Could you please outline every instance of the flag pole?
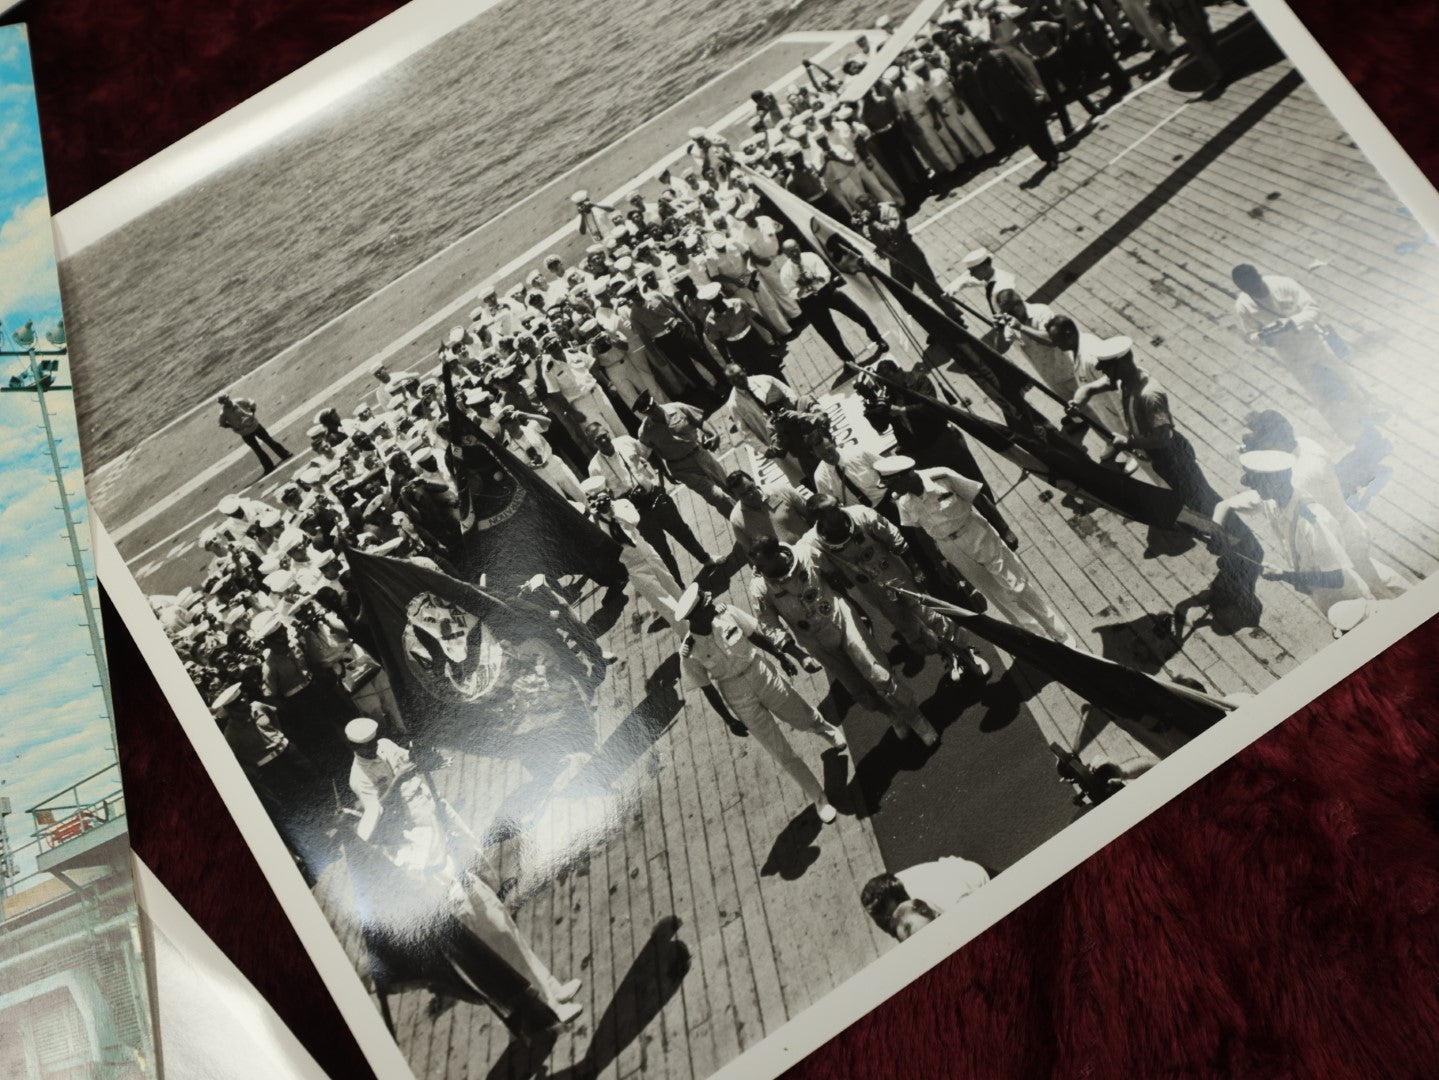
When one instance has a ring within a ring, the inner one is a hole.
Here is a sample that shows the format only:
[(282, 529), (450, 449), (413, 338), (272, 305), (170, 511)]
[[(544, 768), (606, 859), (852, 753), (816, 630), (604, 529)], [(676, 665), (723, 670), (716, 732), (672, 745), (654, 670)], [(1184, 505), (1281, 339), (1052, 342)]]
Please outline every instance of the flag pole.
[[(1089, 653), (1088, 658), (1151, 680), (1167, 690), (1200, 704), (1222, 709), (1227, 712), (1233, 711), (1235, 706), (1224, 699), (1142, 671), (1126, 667), (1108, 658)], [(892, 586), (897, 592), (907, 595), (939, 613), (957, 617), (961, 619), (981, 617), (982, 613), (974, 611), (919, 591), (897, 586)], [(1055, 642), (1063, 648), (1071, 647)]]

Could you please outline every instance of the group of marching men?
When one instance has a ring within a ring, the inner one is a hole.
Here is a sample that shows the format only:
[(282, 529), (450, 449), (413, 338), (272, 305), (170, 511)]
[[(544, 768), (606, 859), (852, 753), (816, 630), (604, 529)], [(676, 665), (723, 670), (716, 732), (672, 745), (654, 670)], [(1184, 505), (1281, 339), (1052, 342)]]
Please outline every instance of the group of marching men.
[[(786, 727), (843, 749), (846, 736), (794, 687), (799, 667), (824, 674), (852, 700), (882, 713), (900, 736), (937, 741), (907, 677), (936, 655), (953, 681), (983, 683), (989, 667), (925, 594), (977, 608), (1074, 648), (1084, 648), (1015, 555), (1019, 546), (961, 433), (896, 386), (934, 396), (935, 379), (916, 349), (855, 300), (832, 265), (854, 266), (857, 253), (830, 247), (823, 257), (791, 234), (736, 161), (744, 161), (867, 235), (896, 279), (933, 294), (942, 291), (905, 225), (905, 209), (928, 183), (991, 152), (1003, 126), (985, 127), (979, 97), (964, 97), (972, 73), (1002, 60), (1062, 105), (1067, 93), (1084, 98), (1090, 64), (1110, 39), (1081, 5), (1065, 1), (1053, 10), (960, 4), (856, 107), (839, 103), (834, 81), (794, 89), (785, 104), (756, 93), (756, 136), (732, 155), (724, 139), (696, 128), (687, 149), (694, 164), (652, 200), (636, 192), (622, 210), (574, 197), (589, 247), (576, 267), (553, 255), (503, 296), (491, 286), (439, 349), (458, 408), (618, 543), (626, 588), (636, 626), (653, 613), (676, 633), (684, 687), (701, 690), (734, 731), (754, 737), (807, 794), (825, 823), (837, 816), (814, 772), (783, 733)], [(385, 814), (430, 826), (422, 844), (407, 830), (383, 854), (412, 874), (441, 882), (466, 925), (510, 960), (554, 1017), (572, 1019), (578, 983), (558, 983), (519, 936), (492, 883), (469, 872), (436, 837), (459, 827), (396, 743), (381, 735), (406, 729), (340, 548), (386, 554), (454, 574), (462, 533), (446, 390), (439, 375), (375, 369), (377, 402), (320, 411), (308, 433), (310, 458), (267, 500), (227, 495), (200, 541), (212, 558), (201, 587), (154, 600), (157, 612), (235, 752), (302, 862), (334, 800), (328, 782), (343, 776), (363, 809), (358, 836), (369, 841)], [(1148, 468), (1218, 523), (1236, 514), (1268, 515), (1293, 566), (1280, 572), (1307, 594), (1375, 597), (1396, 586), (1367, 557), (1367, 536), (1321, 447), (1270, 412), (1254, 418), (1243, 463), (1255, 483), (1241, 498), (1218, 499), (1125, 336), (1095, 342), (1065, 318), (1029, 303), (987, 250), (973, 251), (960, 282), (993, 317), (998, 340), (1081, 415), (1101, 418), (1111, 434), (1101, 459), (1118, 469)], [(840, 363), (860, 361), (864, 416), (893, 437), (894, 452), (879, 456), (797, 386), (786, 368), (787, 342), (811, 325)], [(1305, 376), (1317, 316), (1306, 293), (1287, 278), (1236, 275), (1246, 331)], [(707, 591), (721, 565), (672, 496), (684, 486), (725, 519), (749, 567), (751, 613)], [(237, 431), (259, 427), (253, 402), (223, 398)], [(523, 586), (560, 610), (567, 594), (538, 577)], [(857, 357), (835, 320), (839, 315), (870, 343)], [(1064, 28), (1047, 53), (1034, 26)], [(684, 573), (671, 541), (694, 557), (695, 573)], [(604, 666), (616, 658), (592, 640), (586, 649)]]

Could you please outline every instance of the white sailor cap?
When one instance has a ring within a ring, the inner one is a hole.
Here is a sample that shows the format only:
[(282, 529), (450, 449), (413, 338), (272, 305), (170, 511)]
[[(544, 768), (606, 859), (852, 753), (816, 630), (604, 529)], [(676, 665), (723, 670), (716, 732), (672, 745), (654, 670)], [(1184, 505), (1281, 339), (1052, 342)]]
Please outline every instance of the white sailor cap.
[(241, 697), (243, 690), (241, 683), (235, 683), (225, 688), (211, 703), (209, 707), (212, 712), (220, 712), (232, 705)]
[(347, 741), (353, 745), (366, 745), (378, 739), (379, 727), (376, 721), (367, 717), (360, 717), (351, 720), (346, 725), (344, 731)]
[(607, 251), (606, 246), (602, 243), (596, 243), (589, 245), (586, 249), (587, 256), (603, 256)]
[(1337, 636), (1353, 629), (1363, 621), (1371, 612), (1371, 600), (1361, 597), (1336, 602), (1328, 608), (1326, 615)]
[(495, 284), (488, 284), (481, 288), (478, 294), (478, 299), (498, 298), (498, 292)]
[(276, 508), (267, 505), (257, 512), (255, 518), (256, 523), (263, 528), (268, 529), (273, 528), (280, 524), (283, 519), (281, 511)]
[(1094, 359), (1096, 363), (1119, 359), (1133, 351), (1133, 342), (1128, 336), (1120, 335), (1101, 340), (1095, 348)]
[(992, 254), (988, 249), (980, 247), (969, 252), (964, 256), (963, 263), (966, 269), (973, 269), (992, 259)]
[(263, 610), (253, 620), (250, 627), (250, 637), (258, 643), (277, 631), (285, 628), (285, 623), (279, 615), (272, 610)]
[(295, 575), (292, 570), (284, 569), (276, 569), (265, 576), (263, 580), (266, 589), (277, 594), (286, 592), (289, 588), (295, 584)]
[(710, 282), (697, 288), (697, 294), (700, 299), (705, 300), (711, 300), (720, 296), (722, 292), (722, 288), (720, 284), (716, 282)]
[(306, 431), (307, 438), (314, 438), (318, 436), (323, 436), (327, 433), (324, 426), (316, 424), (309, 427)]
[(881, 77), (884, 81), (891, 82), (897, 82), (900, 78), (902, 73), (899, 66), (891, 65), (882, 72)]
[(707, 132), (703, 127), (697, 126), (689, 128), (688, 135), (689, 139), (698, 139), (707, 137)]
[(909, 471), (917, 467), (914, 459), (906, 455), (887, 455), (876, 459), (873, 464), (874, 471), (882, 479), (892, 477)]
[(729, 238), (723, 233), (719, 232), (715, 232), (710, 234), (708, 238), (709, 246), (716, 250), (726, 250), (729, 244)]
[(699, 604), (701, 596), (701, 590), (698, 583), (690, 583), (676, 599), (673, 605), (673, 612), (676, 619), (682, 620), (688, 618), (694, 611)]
[(461, 326), (454, 326), (449, 332), (447, 338), (447, 344), (454, 346), (458, 346), (463, 342), (465, 335), (465, 329)]
[(306, 536), (299, 528), (291, 526), (284, 529), (276, 540), (275, 545), (276, 550), (283, 554), (292, 551), (305, 542)]
[(1246, 472), (1256, 474), (1274, 474), (1292, 471), (1296, 463), (1295, 455), (1280, 450), (1256, 450), (1241, 454), (1239, 458), (1240, 465)]
[(238, 496), (231, 494), (227, 494), (220, 499), (217, 505), (218, 512), (226, 516), (234, 516), (241, 512), (242, 508), (242, 504)]
[(580, 189), (573, 193), (570, 198), (574, 204), (579, 205), (589, 201), (589, 194), (587, 189)]
[(608, 490), (608, 486), (606, 481), (603, 477), (591, 476), (585, 478), (581, 483), (581, 487), (582, 491), (586, 497), (590, 497)]

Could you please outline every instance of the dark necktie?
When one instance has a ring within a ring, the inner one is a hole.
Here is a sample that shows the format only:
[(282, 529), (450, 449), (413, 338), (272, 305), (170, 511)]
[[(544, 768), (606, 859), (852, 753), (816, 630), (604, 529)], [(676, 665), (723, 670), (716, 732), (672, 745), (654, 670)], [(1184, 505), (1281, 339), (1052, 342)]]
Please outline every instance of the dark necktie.
[(843, 487), (853, 495), (860, 504), (868, 507), (872, 506), (872, 502), (862, 489), (857, 486), (848, 476), (840, 464), (836, 463), (834, 467), (841, 481)]

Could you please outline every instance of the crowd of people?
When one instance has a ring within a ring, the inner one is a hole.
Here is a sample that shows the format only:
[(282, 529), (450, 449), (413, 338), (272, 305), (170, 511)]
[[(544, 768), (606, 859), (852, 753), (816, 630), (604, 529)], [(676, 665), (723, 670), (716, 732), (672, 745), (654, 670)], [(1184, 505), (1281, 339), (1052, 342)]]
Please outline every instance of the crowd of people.
[[(1131, 338), (1085, 335), (1072, 318), (1024, 300), (1025, 290), (988, 250), (971, 251), (959, 282), (941, 283), (906, 221), (928, 194), (1026, 144), (1048, 166), (1062, 160), (1048, 124), (1072, 134), (1071, 105), (1094, 116), (1167, 64), (1175, 50), (1162, 12), (1201, 65), (1222, 78), (1203, 8), (1194, 0), (1037, 1), (1024, 9), (990, 1), (954, 4), (855, 100), (844, 92), (889, 34), (882, 20), (834, 74), (815, 67), (783, 96), (756, 90), (749, 138), (693, 129), (679, 165), (612, 207), (576, 193), (578, 223), (588, 245), (576, 266), (553, 254), (507, 290), (487, 285), (438, 351), (439, 372), (375, 370), (374, 401), (315, 416), (304, 458), (269, 500), (231, 494), (200, 539), (211, 560), (202, 581), (154, 607), (237, 757), (302, 863), (315, 872), (320, 840), (347, 808), (359, 815), (356, 838), (413, 883), (427, 883), (457, 920), (517, 972), (552, 1020), (575, 1016), (577, 982), (560, 983), (523, 942), (471, 838), (412, 761), (395, 671), (386, 670), (373, 619), (352, 583), (346, 550), (389, 556), (453, 576), (462, 576), (466, 508), (457, 483), (456, 410), (617, 543), (622, 570), (601, 585), (624, 592), (636, 626), (658, 617), (674, 632), (683, 690), (699, 690), (735, 733), (753, 738), (800, 787), (825, 823), (837, 816), (813, 767), (817, 752), (844, 751), (843, 710), (852, 702), (882, 713), (898, 736), (931, 745), (940, 737), (921, 710), (912, 677), (931, 656), (953, 682), (981, 687), (992, 672), (963, 630), (923, 598), (932, 594), (1080, 650), (1087, 648), (1025, 569), (1021, 545), (961, 432), (917, 397), (938, 395), (936, 356), (865, 295), (862, 254), (840, 239), (821, 245), (795, 230), (754, 178), (767, 178), (870, 241), (897, 283), (988, 323), (989, 341), (1063, 404), (1063, 428), (1100, 432), (1099, 461), (1113, 470), (1156, 477), (1214, 525), (1211, 539), (1239, 581), (1266, 574), (1291, 582), (1322, 609), (1394, 595), (1405, 583), (1373, 560), (1354, 500), (1371, 475), (1346, 481), (1323, 447), (1273, 410), (1252, 416), (1242, 461), (1254, 484), (1226, 500), (1208, 483), (1162, 389), (1140, 364)], [(1313, 302), (1294, 281), (1238, 267), (1239, 315), (1255, 347), (1272, 349), (1356, 446), (1374, 432), (1355, 409)], [(406, 641), (422, 664), (437, 659), (458, 694), (484, 657), (455, 603), (427, 593), (409, 609)], [(495, 566), (489, 585), (547, 608), (598, 682), (615, 659), (571, 607), (583, 581), (508, 577)], [(862, 397), (869, 438), (803, 387), (788, 345), (812, 326), (839, 370), (862, 369), (844, 391)], [(255, 402), (222, 396), (220, 423), (252, 445), (266, 474), (293, 454), (264, 429)], [(839, 687), (840, 714), (826, 718), (793, 682), (802, 667)], [(888, 923), (905, 900), (891, 883), (870, 899)], [(733, 538), (736, 559), (706, 542), (712, 513)], [(744, 604), (724, 600), (721, 586), (742, 562)], [(1120, 49), (1133, 41), (1153, 56), (1126, 70)], [(930, 910), (903, 911), (906, 927)]]

